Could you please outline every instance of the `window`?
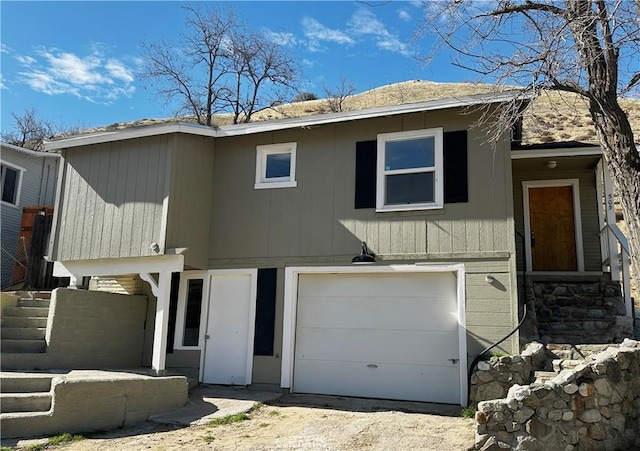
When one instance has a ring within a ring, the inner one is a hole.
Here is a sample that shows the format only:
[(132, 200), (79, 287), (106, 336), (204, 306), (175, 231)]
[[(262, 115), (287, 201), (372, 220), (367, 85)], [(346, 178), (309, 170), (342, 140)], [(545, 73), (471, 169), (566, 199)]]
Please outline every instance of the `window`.
[(274, 337), (275, 327), (276, 305), (277, 268), (260, 268), (257, 273), (257, 286), (256, 309), (254, 339), (254, 355), (267, 356), (272, 356), (274, 349)]
[(198, 346), (199, 342), (203, 291), (203, 279), (190, 279), (187, 286), (186, 309), (185, 316), (183, 342), (182, 343), (183, 346)]
[(257, 146), (255, 189), (296, 187), (297, 183), (295, 179), (296, 153), (296, 142), (292, 143), (287, 143)]
[(4, 163), (0, 165), (1, 176), (2, 196), (1, 201), (14, 205), (18, 204), (19, 200), (21, 181), (23, 169), (10, 166)]
[(443, 146), (443, 133), (441, 128), (406, 132), (379, 134), (377, 141), (377, 171), (376, 210), (382, 211), (419, 210), (425, 209), (442, 208), (443, 204), (443, 178), (442, 174)]

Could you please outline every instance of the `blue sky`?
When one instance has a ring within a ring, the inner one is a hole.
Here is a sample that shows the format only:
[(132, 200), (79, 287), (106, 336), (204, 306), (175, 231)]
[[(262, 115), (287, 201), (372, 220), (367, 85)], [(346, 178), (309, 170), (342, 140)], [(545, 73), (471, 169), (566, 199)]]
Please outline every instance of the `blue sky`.
[[(59, 2), (1, 1), (0, 96), (2, 131), (13, 125), (12, 113), (21, 113), (33, 107), (41, 117), (57, 124), (95, 126), (138, 119), (170, 117), (172, 113), (139, 76), (142, 54), (141, 43), (165, 38), (174, 41), (183, 29), (184, 13), (179, 2)], [(339, 1), (303, 1), (271, 2), (236, 1), (227, 3), (252, 27), (265, 33), (278, 33), (302, 67), (304, 79), (302, 89), (323, 96), (323, 86), (336, 87), (342, 75), (352, 81), (359, 92), (391, 83), (412, 79), (439, 81), (472, 81), (474, 75), (451, 66), (447, 55), (442, 55), (428, 66), (420, 65), (415, 58), (416, 51), (423, 55), (429, 53), (429, 42), (425, 38), (415, 43), (411, 39), (422, 16), (420, 8), (410, 1), (374, 2)]]

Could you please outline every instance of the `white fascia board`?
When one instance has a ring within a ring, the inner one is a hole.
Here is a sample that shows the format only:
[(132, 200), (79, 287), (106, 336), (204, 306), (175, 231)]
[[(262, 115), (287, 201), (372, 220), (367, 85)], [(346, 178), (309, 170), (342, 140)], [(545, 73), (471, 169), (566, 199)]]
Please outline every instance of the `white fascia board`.
[(576, 147), (574, 148), (550, 149), (528, 150), (512, 150), (511, 155), (512, 160), (524, 159), (543, 158), (564, 157), (587, 156), (602, 156), (602, 151), (600, 147)]
[(293, 128), (304, 128), (333, 123), (387, 116), (468, 106), (486, 104), (507, 102), (519, 96), (521, 100), (530, 100), (533, 96), (527, 93), (523, 94), (517, 90), (511, 90), (498, 93), (484, 94), (420, 102), (343, 112), (267, 121), (223, 126), (218, 128), (217, 137), (228, 137)]
[(177, 132), (212, 137), (224, 137), (239, 136), (264, 132), (296, 128), (305, 128), (320, 125), (379, 117), (476, 105), (507, 102), (517, 98), (521, 100), (531, 100), (534, 94), (522, 93), (519, 89), (497, 93), (481, 94), (398, 105), (335, 113), (331, 113), (300, 117), (229, 125), (217, 127), (210, 127), (192, 123), (172, 122), (127, 128), (118, 130), (99, 132), (85, 135), (81, 135), (45, 142), (45, 150), (55, 150), (92, 144), (144, 137)]
[(7, 143), (2, 142), (0, 145), (3, 148), (7, 148), (24, 154), (30, 156), (44, 158), (49, 157), (56, 158), (60, 158), (60, 154), (55, 152), (37, 151), (25, 148)]
[(99, 259), (91, 260), (65, 261), (54, 262), (53, 276), (58, 277), (69, 277), (69, 275), (88, 276), (113, 276), (131, 274), (173, 272), (180, 272), (184, 270), (184, 255), (164, 255), (160, 256)]
[(174, 122), (168, 122), (161, 124), (156, 124), (144, 126), (139, 126), (117, 130), (107, 131), (75, 136), (51, 141), (45, 141), (45, 150), (54, 150), (122, 140), (153, 136), (174, 133), (184, 133), (196, 135), (216, 137), (216, 129), (211, 127), (188, 123)]

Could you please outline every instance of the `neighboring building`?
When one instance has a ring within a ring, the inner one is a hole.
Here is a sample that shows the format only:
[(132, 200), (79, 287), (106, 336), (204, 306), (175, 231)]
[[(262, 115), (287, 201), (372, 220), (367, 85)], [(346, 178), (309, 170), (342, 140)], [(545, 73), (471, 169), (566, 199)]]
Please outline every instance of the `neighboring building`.
[[(491, 145), (484, 129), (472, 126), (484, 113), (511, 99), (512, 92), (213, 128), (181, 122), (89, 134), (48, 142), (45, 148), (62, 152), (63, 168), (49, 256), (57, 262), (55, 275), (73, 277), (138, 275), (150, 284), (158, 303), (149, 318), (148, 353), (143, 360), (159, 373), (168, 367), (180, 369), (209, 384), (277, 384), (291, 391), (466, 404), (468, 362), (486, 347), (508, 335), (518, 324), (525, 276), (532, 274), (619, 276), (599, 231), (616, 225), (601, 199), (612, 194), (599, 148), (518, 149), (507, 134)], [(368, 260), (367, 249), (375, 253), (376, 264), (354, 265), (351, 260), (362, 250), (361, 260)], [(518, 351), (519, 338), (517, 333), (502, 344), (505, 351)]]
[(15, 271), (17, 280), (24, 276), (24, 269), (18, 264), (16, 269), (16, 259), (25, 264), (25, 247), (30, 244), (20, 240), (23, 211), (24, 207), (33, 207), (37, 209), (44, 207), (53, 207), (55, 199), (60, 154), (50, 152), (39, 152), (5, 143), (0, 143), (1, 185), (2, 189), (1, 210), (1, 250), (2, 254), (1, 265), (1, 282), (3, 288), (11, 284)]

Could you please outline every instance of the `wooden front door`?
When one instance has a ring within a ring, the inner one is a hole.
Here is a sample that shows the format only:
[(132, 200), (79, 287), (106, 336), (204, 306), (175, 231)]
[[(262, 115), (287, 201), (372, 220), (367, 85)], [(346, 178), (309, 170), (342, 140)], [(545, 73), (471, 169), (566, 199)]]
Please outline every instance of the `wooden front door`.
[(573, 198), (573, 186), (554, 186), (552, 187), (529, 187), (529, 207), (531, 238), (531, 247), (532, 271), (577, 271), (576, 232)]

